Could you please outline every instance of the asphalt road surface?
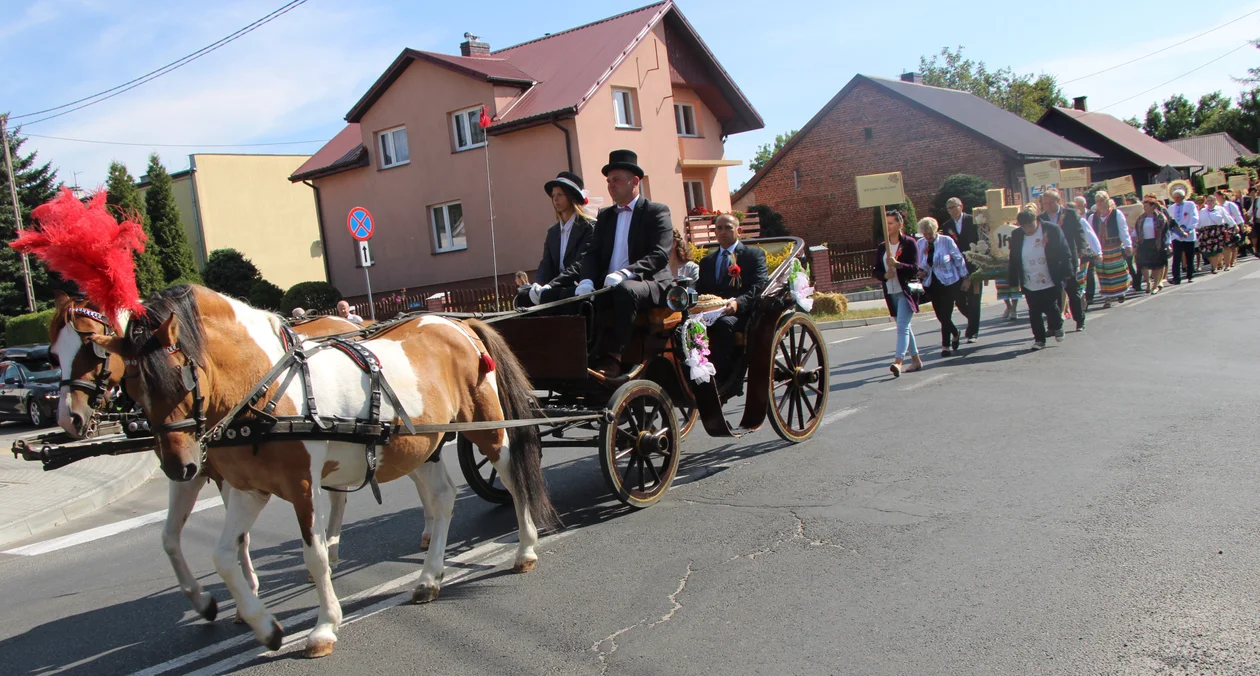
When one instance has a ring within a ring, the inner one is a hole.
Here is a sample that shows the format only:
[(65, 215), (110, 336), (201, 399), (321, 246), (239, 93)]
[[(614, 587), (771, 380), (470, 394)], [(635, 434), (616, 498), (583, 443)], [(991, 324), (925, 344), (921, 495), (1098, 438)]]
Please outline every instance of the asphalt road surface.
[[(568, 527), (542, 541), (539, 568), (529, 575), (510, 574), (514, 520), (511, 510), (486, 504), (464, 488), (452, 451), (445, 460), (461, 485), (441, 598), (425, 607), (402, 602), (420, 567), (421, 512), (410, 481), (387, 484), (382, 508), (365, 493), (351, 496), (335, 584), (347, 616), (334, 655), (311, 663), (294, 648), (264, 656), (246, 628), (232, 623), (233, 605), (210, 563), (223, 512), (210, 488), (185, 532), (187, 558), (221, 604), (218, 622), (202, 622), (179, 593), (153, 523), (102, 536), (99, 529), (165, 508), (164, 479), (55, 535), (78, 533), (83, 542), (60, 540), (31, 555), (0, 554), (0, 663), (5, 674), (217, 673), (648, 674), (957, 674), (1260, 673), (1255, 618), (1260, 617), (1256, 430), (1250, 419), (1257, 401), (1260, 266), (1252, 263), (1090, 315), (1088, 331), (1034, 354), (1026, 321), (986, 320), (980, 341), (953, 358), (940, 358), (934, 321), (915, 320), (928, 369), (893, 380), (887, 370), (894, 335), (884, 327), (829, 332), (832, 387), (826, 426), (809, 442), (786, 446), (768, 429), (741, 440), (712, 440), (698, 430), (688, 438), (681, 476), (663, 502), (643, 512), (628, 512), (608, 497), (593, 453), (548, 451), (545, 474)], [(264, 598), (294, 637), (313, 626), (315, 597), (306, 577), (291, 509), (274, 499), (251, 534)]]

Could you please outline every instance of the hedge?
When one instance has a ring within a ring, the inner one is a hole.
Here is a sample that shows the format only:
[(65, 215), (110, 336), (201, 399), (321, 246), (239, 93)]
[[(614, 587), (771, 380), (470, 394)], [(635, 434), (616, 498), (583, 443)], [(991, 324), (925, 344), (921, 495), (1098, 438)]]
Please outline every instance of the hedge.
[(287, 316), (296, 307), (301, 307), (306, 310), (331, 311), (342, 297), (339, 291), (332, 285), (326, 282), (314, 281), (297, 283), (285, 293), (280, 303), (280, 312)]
[(5, 328), (6, 346), (16, 346), (47, 343), (50, 322), (55, 312), (53, 308), (44, 311), (16, 316), (9, 319)]

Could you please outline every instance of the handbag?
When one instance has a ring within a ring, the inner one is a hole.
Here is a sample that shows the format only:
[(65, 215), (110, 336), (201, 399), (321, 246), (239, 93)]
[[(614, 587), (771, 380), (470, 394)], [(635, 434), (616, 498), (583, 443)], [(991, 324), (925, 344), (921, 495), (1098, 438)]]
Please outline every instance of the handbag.
[(907, 292), (917, 297), (922, 297), (925, 293), (925, 289), (921, 281), (917, 280), (908, 282), (905, 286)]

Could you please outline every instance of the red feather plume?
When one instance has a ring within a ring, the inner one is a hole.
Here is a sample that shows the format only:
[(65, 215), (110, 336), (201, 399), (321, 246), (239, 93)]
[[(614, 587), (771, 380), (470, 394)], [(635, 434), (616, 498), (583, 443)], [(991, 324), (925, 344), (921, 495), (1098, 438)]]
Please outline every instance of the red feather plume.
[(75, 197), (71, 191), (64, 188), (57, 197), (32, 211), (31, 218), (39, 223), (39, 229), (26, 229), (9, 246), (23, 253), (35, 255), (62, 278), (75, 282), (86, 297), (111, 319), (121, 310), (128, 310), (137, 315), (144, 312), (137, 286), (133, 251), (143, 253), (146, 237), (140, 224), (126, 217), (120, 223), (108, 212), (105, 191), (98, 192), (85, 204)]

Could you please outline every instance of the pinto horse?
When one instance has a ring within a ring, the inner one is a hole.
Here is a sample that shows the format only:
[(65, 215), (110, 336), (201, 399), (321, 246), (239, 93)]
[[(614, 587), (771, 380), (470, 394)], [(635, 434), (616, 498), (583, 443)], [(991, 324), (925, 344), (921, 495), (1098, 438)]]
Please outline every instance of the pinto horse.
[[(203, 446), (202, 426), (215, 426), (247, 398), (286, 353), (280, 318), (197, 285), (171, 288), (145, 304), (146, 314), (121, 336), (94, 335), (90, 340), (129, 361), (128, 393), (140, 403), (154, 431), (164, 472), (176, 482), (194, 478), (206, 461), (235, 489), (214, 556), (215, 566), (258, 640), (272, 650), (279, 649), (285, 632), (236, 566), (242, 540), (272, 494), (293, 504), (302, 540), (304, 559), (319, 596), (318, 620), (305, 645), (307, 657), (331, 654), (342, 615), (331, 581), (326, 526), (329, 515), (320, 497), (326, 488), (362, 487), (369, 467), (364, 444), (343, 441), (263, 439), (255, 446)], [(423, 316), (358, 343), (373, 354), (411, 424), (427, 425), (529, 418), (534, 416), (528, 376), (497, 332), (481, 322)], [(520, 537), (513, 570), (527, 573), (537, 565), (535, 517), (543, 527), (559, 522), (541, 472), (541, 446), (537, 427), (474, 429), (462, 433), (492, 461), (514, 499)], [(436, 523), (413, 599), (425, 603), (437, 597), (444, 568), (444, 554), (455, 498), (455, 486), (442, 462), (426, 462), (441, 445), (444, 433), (395, 434), (378, 451), (375, 479), (385, 482), (419, 471), (432, 491)], [(309, 355), (310, 386), (321, 417), (363, 421), (374, 406), (371, 377), (344, 353), (327, 348)], [(277, 400), (276, 416), (311, 415), (300, 378), (273, 381), (266, 396)], [(400, 422), (400, 413), (391, 396), (377, 399), (381, 421)]]
[[(103, 315), (88, 301), (56, 292), (54, 316), (50, 322), (51, 350), (63, 372), (58, 413), (59, 425), (73, 438), (83, 438), (89, 430), (90, 422), (115, 388), (121, 383), (124, 370), (122, 357), (105, 351), (90, 340), (92, 336), (113, 335), (113, 325), (125, 326), (129, 317), (111, 319)], [(202, 586), (190, 569), (182, 552), (182, 530), (195, 505), (198, 496), (208, 480), (215, 480), (226, 505), (231, 499), (231, 489), (210, 465), (189, 482), (170, 481), (168, 508), (162, 536), (163, 547), (175, 572), (181, 590), (204, 620), (213, 621), (217, 615), (217, 602)], [(301, 324), (295, 329), (301, 337), (314, 338), (351, 332), (360, 328), (347, 320), (336, 316), (323, 316)], [(346, 494), (330, 492), (330, 515), (328, 531), (330, 565), (337, 563), (340, 533), (344, 512)], [(422, 485), (419, 472), (411, 475), (425, 508), (425, 528), (420, 547), (427, 547), (435, 519), (427, 489)], [(249, 555), (249, 538), (247, 533), (239, 549), (238, 560), (243, 575), (253, 589), (258, 589), (258, 580)]]

